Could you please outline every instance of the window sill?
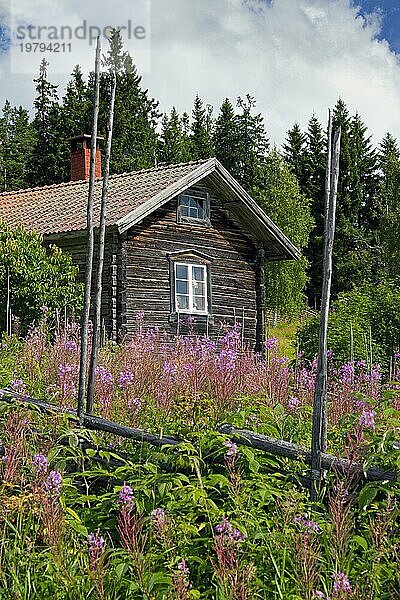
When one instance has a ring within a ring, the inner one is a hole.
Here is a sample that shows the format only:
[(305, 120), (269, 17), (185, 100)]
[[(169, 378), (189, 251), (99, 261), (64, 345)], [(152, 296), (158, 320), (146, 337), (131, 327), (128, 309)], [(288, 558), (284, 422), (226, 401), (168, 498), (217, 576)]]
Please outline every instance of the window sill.
[(199, 219), (188, 217), (182, 217), (182, 216), (178, 218), (178, 224), (185, 224), (198, 226), (207, 227), (211, 227), (211, 223), (209, 219)]
[[(199, 323), (205, 323), (214, 324), (214, 318), (211, 314), (197, 313), (192, 313), (180, 312), (179, 317), (180, 321), (187, 321), (188, 317), (194, 318), (194, 324)], [(169, 323), (176, 323), (178, 320), (178, 313), (174, 312), (169, 315)]]

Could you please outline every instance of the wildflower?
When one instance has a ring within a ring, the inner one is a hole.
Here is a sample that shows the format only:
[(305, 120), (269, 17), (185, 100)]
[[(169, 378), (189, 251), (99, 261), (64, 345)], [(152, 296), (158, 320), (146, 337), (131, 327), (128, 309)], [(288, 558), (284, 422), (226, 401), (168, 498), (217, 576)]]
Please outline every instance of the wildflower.
[(123, 371), (119, 373), (118, 384), (120, 388), (125, 389), (130, 385), (131, 385), (134, 379), (134, 374), (130, 371)]
[(276, 350), (278, 346), (278, 338), (274, 337), (271, 337), (266, 340), (264, 345), (266, 350)]
[(330, 600), (329, 597), (325, 596), (325, 595), (322, 591), (318, 590), (316, 590), (312, 593), (314, 594), (314, 598), (318, 598), (324, 600)]
[(127, 402), (128, 409), (131, 410), (139, 410), (141, 406), (141, 403), (139, 398), (129, 398)]
[(298, 515), (294, 517), (293, 522), (306, 530), (307, 534), (313, 532), (317, 533), (320, 529), (318, 523), (310, 519), (309, 519), (307, 514), (303, 515)]
[(160, 538), (163, 538), (165, 534), (167, 526), (167, 518), (165, 512), (162, 508), (157, 508), (152, 511), (151, 516), (151, 521), (156, 533), (158, 534)]
[(68, 351), (75, 353), (78, 351), (78, 347), (76, 342), (73, 340), (63, 340), (61, 343), (61, 348)]
[(367, 410), (364, 408), (359, 418), (359, 421), (362, 428), (365, 429), (369, 428), (373, 430), (375, 429), (375, 418), (376, 412), (373, 410)]
[(227, 449), (225, 455), (225, 459), (234, 458), (238, 455), (238, 451), (237, 444), (234, 443), (229, 440), (224, 441), (224, 445)]
[(44, 316), (48, 311), (48, 307), (46, 305), (42, 305), (40, 309)]
[(40, 475), (46, 472), (47, 472), (48, 466), (48, 461), (46, 457), (44, 455), (40, 454), (35, 454), (32, 460), (32, 464), (34, 467), (37, 475)]
[(133, 500), (133, 492), (132, 488), (128, 485), (123, 485), (119, 493), (119, 502), (123, 504), (124, 505), (131, 505)]
[(59, 496), (61, 488), (62, 482), (62, 474), (58, 471), (50, 471), (50, 472), (45, 482), (44, 486), (51, 496), (55, 497)]
[(189, 576), (189, 570), (187, 566), (186, 561), (183, 559), (178, 565), (177, 567), (180, 572), (185, 576)]
[(174, 363), (166, 362), (163, 365), (163, 371), (166, 375), (171, 376), (175, 376), (175, 375), (177, 371), (177, 367)]
[(352, 593), (352, 588), (348, 579), (346, 575), (342, 572), (338, 572), (332, 576), (334, 580), (333, 591), (335, 595), (339, 595), (343, 592), (347, 594)]
[(23, 394), (26, 392), (26, 386), (24, 382), (20, 379), (15, 379), (11, 381), (11, 386), (14, 392), (20, 393)]
[(97, 533), (89, 533), (86, 543), (87, 543), (91, 560), (91, 564), (97, 561), (101, 555), (103, 551), (105, 545), (105, 541), (103, 537), (102, 537), (97, 530)]
[(289, 401), (288, 402), (289, 408), (291, 411), (295, 411), (296, 408), (301, 404), (300, 400), (296, 397), (289, 397)]

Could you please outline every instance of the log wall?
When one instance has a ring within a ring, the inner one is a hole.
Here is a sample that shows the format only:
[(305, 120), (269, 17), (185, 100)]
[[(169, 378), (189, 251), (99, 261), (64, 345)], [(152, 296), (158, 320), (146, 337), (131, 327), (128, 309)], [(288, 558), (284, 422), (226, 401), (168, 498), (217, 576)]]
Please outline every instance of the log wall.
[(187, 331), (186, 318), (182, 313), (179, 320), (170, 318), (173, 311), (170, 286), (170, 254), (179, 251), (195, 250), (211, 257), (212, 321), (208, 321), (199, 315), (194, 324), (195, 333), (209, 333), (214, 339), (228, 326), (232, 326), (236, 321), (243, 325), (244, 339), (254, 346), (256, 329), (256, 249), (254, 244), (228, 217), (217, 197), (208, 189), (210, 196), (210, 225), (187, 223), (177, 223), (177, 198), (145, 219), (142, 223), (131, 228), (125, 238), (121, 238), (119, 252), (121, 287), (119, 291), (119, 325), (129, 337), (135, 329), (137, 312), (143, 311), (145, 316), (145, 326), (156, 326), (172, 335)]

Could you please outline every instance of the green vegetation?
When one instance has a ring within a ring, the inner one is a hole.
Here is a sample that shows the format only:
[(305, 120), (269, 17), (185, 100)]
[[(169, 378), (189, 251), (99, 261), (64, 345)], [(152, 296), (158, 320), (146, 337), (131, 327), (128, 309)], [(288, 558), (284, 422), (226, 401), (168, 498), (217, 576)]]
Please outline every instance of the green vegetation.
[[(0, 400), (1, 448), (0, 522), (2, 541), (0, 556), (0, 598), (37, 599), (118, 599), (187, 600), (191, 599), (248, 600), (255, 598), (295, 600), (322, 598), (370, 600), (396, 600), (399, 588), (399, 483), (362, 481), (361, 472), (330, 472), (315, 505), (299, 481), (310, 473), (307, 466), (233, 443), (215, 430), (217, 422), (227, 422), (309, 447), (311, 439), (311, 408), (316, 369), (304, 365), (296, 372), (279, 353), (275, 339), (268, 340), (266, 359), (240, 350), (240, 333), (234, 329), (221, 338), (219, 351), (211, 341), (179, 337), (171, 347), (139, 322), (137, 336), (122, 347), (103, 347), (97, 372), (96, 407), (97, 414), (160, 434), (180, 437), (181, 444), (159, 448), (77, 428), (73, 421), (59, 414), (46, 415), (29, 406)], [(329, 450), (360, 464), (400, 468), (397, 449), (400, 420), (398, 390), (359, 366), (352, 373), (349, 364), (330, 372)], [(0, 384), (20, 393), (49, 398), (64, 409), (76, 406), (79, 328), (71, 323), (66, 330), (49, 331), (46, 320), (25, 339), (6, 338), (0, 349)]]

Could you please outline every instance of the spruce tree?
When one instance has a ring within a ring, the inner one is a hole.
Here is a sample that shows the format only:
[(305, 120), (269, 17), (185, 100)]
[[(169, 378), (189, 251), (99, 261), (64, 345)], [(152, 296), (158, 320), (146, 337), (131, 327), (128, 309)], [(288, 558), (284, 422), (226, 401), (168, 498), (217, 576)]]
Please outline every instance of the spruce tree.
[(8, 101), (6, 101), (0, 121), (0, 191), (16, 190), (28, 186), (27, 171), (31, 161), (32, 143), (32, 129), (29, 119), (29, 114), (22, 106), (18, 107), (12, 107)]
[(236, 115), (232, 104), (227, 97), (220, 107), (220, 111), (215, 123), (214, 134), (214, 138), (215, 156), (223, 165), (228, 171), (234, 175), (237, 173), (239, 164), (238, 147), (238, 124)]
[(254, 189), (258, 188), (263, 171), (266, 164), (267, 155), (269, 148), (269, 141), (266, 134), (263, 116), (259, 113), (253, 114), (256, 104), (255, 99), (248, 94), (245, 99), (238, 98), (237, 105), (241, 111), (237, 116), (236, 120), (237, 124), (237, 145), (238, 163), (237, 170), (234, 174), (246, 190), (250, 192)]
[(382, 276), (393, 280), (399, 281), (400, 277), (400, 247), (399, 243), (400, 235), (400, 152), (396, 139), (388, 132), (381, 143), (379, 150), (380, 186), (380, 194), (382, 209), (382, 213), (380, 227), (380, 239), (382, 247)]
[(173, 107), (169, 116), (165, 114), (162, 120), (162, 127), (159, 146), (159, 159), (161, 163), (171, 164), (189, 161), (191, 159), (190, 148), (190, 141), (186, 126), (183, 120), (179, 115), (175, 107)]
[(41, 63), (38, 78), (34, 79), (37, 94), (34, 101), (35, 115), (33, 121), (33, 138), (32, 159), (29, 172), (29, 181), (31, 185), (39, 186), (63, 181), (68, 178), (67, 166), (65, 162), (65, 141), (63, 133), (63, 126), (62, 111), (58, 101), (57, 86), (48, 81), (48, 63), (44, 58)]
[(319, 307), (322, 288), (323, 260), (324, 220), (325, 206), (325, 184), (326, 162), (326, 148), (327, 140), (321, 124), (314, 114), (309, 121), (306, 135), (307, 155), (306, 170), (306, 186), (302, 191), (311, 199), (311, 212), (314, 222), (314, 226), (309, 238), (309, 242), (304, 251), (309, 263), (307, 293), (309, 304), (315, 308)]
[(192, 160), (198, 160), (208, 158), (214, 155), (214, 149), (212, 131), (213, 126), (212, 117), (212, 109), (210, 106), (204, 107), (202, 100), (196, 94), (192, 115), (191, 133), (190, 137), (191, 153)]
[(287, 133), (286, 141), (283, 146), (283, 155), (292, 172), (297, 178), (301, 191), (304, 193), (308, 188), (307, 147), (307, 136), (302, 132), (299, 124), (295, 123), (293, 127)]

